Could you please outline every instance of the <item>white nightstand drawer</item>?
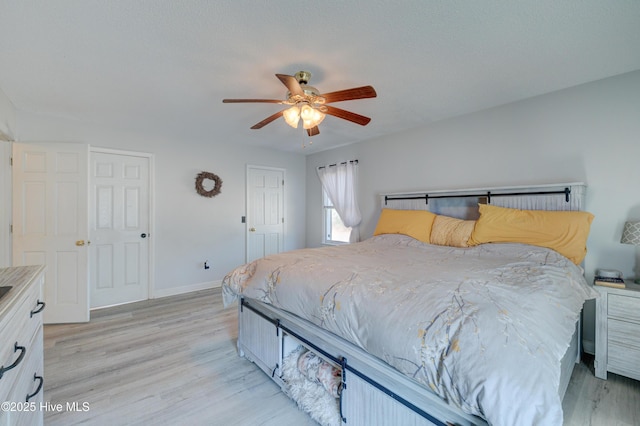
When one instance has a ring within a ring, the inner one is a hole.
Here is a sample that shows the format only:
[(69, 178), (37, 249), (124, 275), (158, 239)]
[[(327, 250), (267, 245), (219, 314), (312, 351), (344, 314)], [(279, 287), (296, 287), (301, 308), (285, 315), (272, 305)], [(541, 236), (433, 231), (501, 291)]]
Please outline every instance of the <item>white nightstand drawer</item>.
[(636, 379), (640, 378), (640, 335), (638, 332), (638, 324), (609, 318), (608, 323), (608, 332), (607, 343), (608, 349), (607, 370)]
[(638, 379), (640, 378), (640, 350), (630, 348), (626, 346), (610, 343), (608, 349), (608, 361), (607, 370), (633, 378)]
[[(609, 318), (608, 323), (608, 344), (610, 349), (609, 356), (611, 356), (611, 345), (621, 346), (632, 349), (640, 353), (640, 335), (637, 324), (625, 321)], [(640, 365), (638, 367), (640, 370)]]
[(608, 316), (633, 321), (640, 322), (640, 298), (613, 294), (609, 294), (608, 301)]

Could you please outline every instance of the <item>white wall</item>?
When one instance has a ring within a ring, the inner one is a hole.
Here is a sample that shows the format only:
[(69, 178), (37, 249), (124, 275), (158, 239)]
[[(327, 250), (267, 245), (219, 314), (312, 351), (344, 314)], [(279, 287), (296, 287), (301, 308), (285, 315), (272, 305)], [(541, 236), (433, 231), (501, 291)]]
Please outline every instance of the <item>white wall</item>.
[[(80, 123), (70, 120), (48, 118), (18, 111), (17, 115), (19, 140), (23, 142), (81, 142), (100, 147), (152, 153), (155, 159), (155, 227), (150, 236), (155, 248), (155, 287), (151, 290), (156, 297), (207, 287), (220, 281), (231, 269), (245, 262), (245, 225), (240, 222), (245, 213), (245, 185), (247, 165), (261, 165), (286, 169), (285, 202), (285, 250), (304, 247), (305, 241), (305, 157), (301, 154), (284, 153), (265, 149), (243, 147), (228, 140), (218, 142), (215, 134), (200, 140), (169, 140), (161, 135), (119, 132), (96, 124)], [(203, 170), (217, 174), (223, 181), (221, 194), (212, 198), (204, 198), (194, 191), (195, 176)], [(211, 268), (205, 271), (202, 264), (207, 259)]]
[(0, 209), (0, 267), (6, 267), (11, 265), (11, 236), (9, 231), (9, 227), (11, 222), (11, 172), (10, 167), (11, 143), (7, 141), (13, 140), (14, 136), (13, 131), (15, 127), (15, 108), (7, 96), (0, 89), (0, 204), (2, 207)]
[[(360, 181), (359, 201), (363, 216), (362, 238), (372, 235), (379, 212), (377, 194), (384, 191), (394, 191), (534, 184), (583, 181), (588, 185), (586, 209), (595, 215), (588, 243), (588, 252), (585, 262), (587, 280), (591, 280), (595, 269), (601, 267), (620, 269), (628, 276), (633, 274), (635, 247), (619, 243), (625, 220), (640, 220), (640, 71), (631, 73), (540, 96), (523, 101), (451, 119), (395, 135), (310, 155), (307, 159), (307, 246), (319, 246), (321, 241), (321, 188), (315, 173), (316, 166), (353, 159), (359, 159)], [(593, 307), (591, 303), (586, 310), (585, 340), (593, 340)]]

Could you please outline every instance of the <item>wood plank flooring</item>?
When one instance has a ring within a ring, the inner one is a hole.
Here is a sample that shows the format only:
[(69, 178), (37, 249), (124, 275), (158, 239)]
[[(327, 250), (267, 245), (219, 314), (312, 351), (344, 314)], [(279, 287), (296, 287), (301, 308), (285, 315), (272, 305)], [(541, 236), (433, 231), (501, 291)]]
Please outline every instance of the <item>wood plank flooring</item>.
[[(316, 425), (313, 421), (282, 393), (277, 385), (252, 363), (238, 357), (235, 345), (237, 336), (237, 311), (233, 308), (222, 310), (220, 288), (93, 311), (90, 323), (82, 324), (45, 326), (45, 402), (64, 405), (62, 410), (50, 410), (45, 413), (45, 425), (164, 425)], [(576, 366), (564, 403), (565, 425), (638, 425), (640, 417), (640, 382), (611, 374), (607, 382), (593, 377), (592, 361)], [(75, 403), (79, 410), (68, 410), (67, 404)]]

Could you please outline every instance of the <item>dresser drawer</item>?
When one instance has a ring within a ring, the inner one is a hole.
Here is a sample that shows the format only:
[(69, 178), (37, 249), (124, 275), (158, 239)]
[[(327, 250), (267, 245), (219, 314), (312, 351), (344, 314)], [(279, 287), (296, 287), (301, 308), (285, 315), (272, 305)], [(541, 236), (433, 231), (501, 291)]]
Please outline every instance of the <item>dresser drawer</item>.
[(23, 410), (13, 411), (8, 413), (7, 423), (13, 426), (34, 426), (42, 424), (43, 413), (40, 408), (43, 401), (44, 382), (43, 373), (43, 332), (41, 327), (31, 343), (32, 350), (26, 358), (24, 364), (20, 369), (20, 374), (8, 399), (10, 401), (19, 403)]
[[(0, 301), (0, 364), (3, 368), (3, 373), (0, 379), (0, 402), (15, 403), (14, 410), (4, 411), (0, 409), (0, 426), (18, 426), (23, 425), (32, 426), (43, 425), (43, 411), (24, 411), (27, 395), (34, 394), (33, 398), (42, 398), (41, 391), (36, 393), (42, 380), (34, 378), (34, 374), (41, 378), (43, 372), (42, 311), (45, 305), (41, 303), (44, 266), (31, 265), (18, 267), (0, 268), (0, 284), (13, 287)], [(39, 408), (39, 403), (34, 399), (34, 404), (26, 408)]]
[(42, 329), (42, 313), (34, 313), (42, 306), (38, 303), (41, 299), (41, 287), (39, 279), (35, 284), (28, 287), (15, 301), (15, 308), (7, 315), (3, 316), (0, 322), (0, 366), (6, 368), (15, 364), (14, 368), (4, 372), (0, 380), (0, 401), (7, 401), (14, 382), (19, 375), (22, 367), (34, 350), (32, 343), (37, 332)]
[(636, 297), (613, 294), (608, 294), (608, 316), (611, 317), (632, 321), (640, 323), (640, 298)]
[(19, 368), (29, 354), (33, 349), (31, 346), (35, 333), (41, 328), (42, 322), (41, 314), (30, 314), (38, 309), (38, 301), (40, 297), (40, 285), (33, 285), (16, 302), (16, 308), (12, 314), (2, 319), (0, 327), (0, 366), (6, 368), (16, 363), (16, 366), (9, 371), (5, 371), (0, 379), (0, 400), (5, 401), (8, 394), (8, 384), (14, 381), (18, 374)]

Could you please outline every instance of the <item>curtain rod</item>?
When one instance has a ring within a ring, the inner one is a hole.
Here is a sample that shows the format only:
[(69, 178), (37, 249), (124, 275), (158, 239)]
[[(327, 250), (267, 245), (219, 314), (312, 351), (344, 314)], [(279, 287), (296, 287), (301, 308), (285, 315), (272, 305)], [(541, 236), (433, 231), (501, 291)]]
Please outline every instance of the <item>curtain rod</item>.
[[(351, 160), (347, 162), (347, 161), (339, 163), (339, 164), (343, 165), (348, 163), (357, 164), (358, 164), (358, 160), (356, 158), (355, 160)], [(336, 164), (331, 164), (327, 166), (319, 166), (318, 169), (322, 169), (328, 167), (333, 167), (338, 165), (338, 163), (334, 163)]]

